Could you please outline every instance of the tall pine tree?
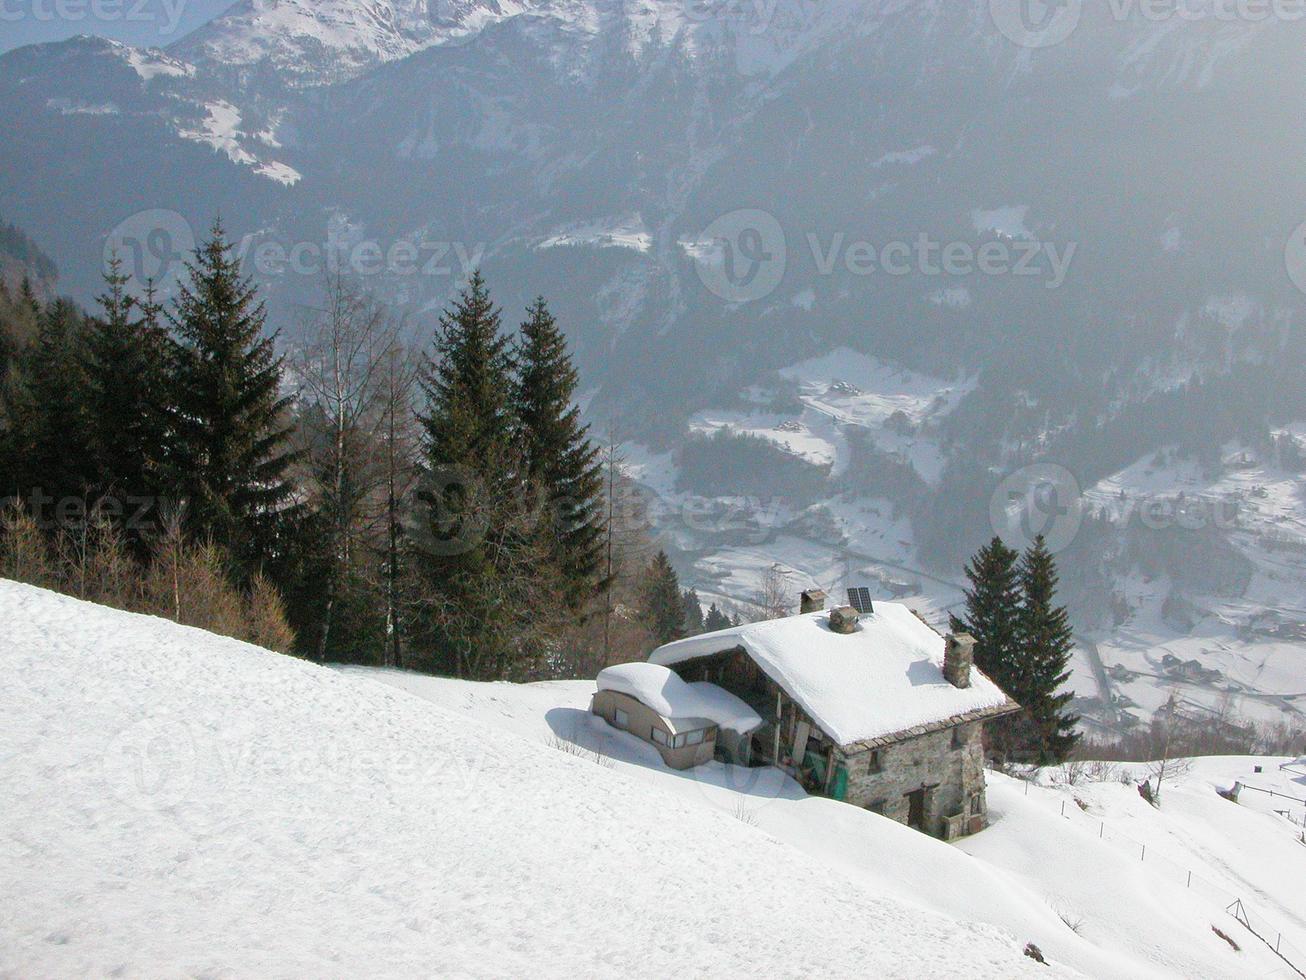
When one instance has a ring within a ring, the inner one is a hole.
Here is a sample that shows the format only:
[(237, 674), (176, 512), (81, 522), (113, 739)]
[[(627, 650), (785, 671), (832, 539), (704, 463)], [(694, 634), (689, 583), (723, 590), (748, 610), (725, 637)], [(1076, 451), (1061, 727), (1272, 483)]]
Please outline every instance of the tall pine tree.
[[(1019, 555), (995, 536), (988, 544), (980, 548), (964, 571), (971, 586), (965, 593), (966, 608), (964, 617), (951, 616), (951, 630), (968, 633), (975, 638), (974, 656), (976, 665), (1006, 693), (1014, 698), (1019, 687), (1019, 637), (1017, 619), (1020, 606), (1020, 585), (1017, 564)], [(1006, 758), (1013, 750), (1015, 723), (1008, 717), (997, 719), (985, 728), (991, 754)]]
[(704, 632), (705, 626), (704, 616), (699, 596), (693, 587), (683, 593), (684, 613), (683, 622), (686, 635), (697, 635)]
[[(84, 317), (70, 301), (57, 300), (40, 311), (35, 338), (21, 358), (14, 412), (14, 447), (16, 454), (15, 490), (43, 512), (52, 502), (74, 498), (85, 500), (92, 493), (93, 476), (88, 443), (84, 377), (81, 370), (80, 354), (85, 332)], [(48, 520), (53, 513), (37, 513), (37, 519)], [(48, 500), (37, 503), (42, 494)]]
[(507, 339), (500, 332), (500, 316), (478, 271), (454, 306), (442, 315), (435, 339), (433, 356), (422, 383), (428, 406), (421, 416), (425, 471), (419, 496), (423, 521), (413, 542), (413, 567), (420, 580), (419, 620), (435, 669), (478, 680), (517, 678), (538, 674), (540, 650), (551, 601), (553, 580), (538, 552), (539, 537), (525, 516), (528, 509), (522, 494), (522, 464), (511, 412), (512, 362)]
[(1019, 578), (1017, 566), (1019, 554), (1004, 544), (1000, 537), (995, 536), (988, 544), (980, 548), (964, 571), (971, 587), (965, 591), (966, 617), (951, 616), (951, 630), (968, 633), (975, 638), (975, 664), (1009, 694), (1014, 679), (1018, 648), (1016, 614), (1020, 601)]
[(542, 297), (529, 308), (514, 355), (515, 364), (514, 411), (521, 439), (525, 478), (536, 505), (543, 507), (551, 519), (541, 528), (549, 537), (548, 550), (561, 575), (563, 592), (571, 609), (578, 610), (595, 597), (601, 587), (603, 556), (602, 515), (603, 476), (598, 447), (591, 444), (575, 403), (578, 375), (568, 353), (565, 338)]
[[(89, 438), (97, 492), (119, 500), (124, 517), (134, 517), (146, 500), (155, 500), (162, 489), (162, 471), (167, 430), (165, 413), (167, 400), (166, 341), (150, 297), (138, 304), (124, 291), (128, 277), (122, 273), (120, 260), (114, 255), (105, 274), (106, 291), (98, 299), (101, 309), (100, 316), (90, 319), (83, 353)], [(143, 529), (127, 528), (130, 536)]]
[(730, 618), (720, 611), (715, 602), (710, 605), (704, 620), (704, 631), (709, 633), (729, 628), (732, 624)]
[(1074, 641), (1066, 608), (1055, 603), (1058, 577), (1054, 558), (1041, 534), (1022, 556), (1019, 568), (1021, 603), (1016, 621), (1020, 656), (1017, 666), (1017, 690), (1008, 692), (1024, 707), (1017, 750), (1042, 764), (1063, 761), (1080, 738), (1074, 729), (1079, 719), (1066, 710), (1074, 692), (1060, 692), (1061, 687), (1070, 676), (1069, 661)]
[(169, 468), (172, 484), (184, 503), (188, 531), (222, 546), (235, 561), (241, 578), (250, 576), (264, 564), (281, 558), (282, 536), (295, 514), (288, 471), (295, 457), (287, 442), (290, 430), (286, 412), (290, 399), (281, 394), (282, 360), (275, 352), (274, 337), (264, 335), (266, 312), (251, 282), (240, 274), (239, 261), (224, 238), (220, 223), (215, 222), (210, 238), (196, 249), (173, 311), (167, 316), (177, 339), (172, 350)]
[(677, 575), (665, 551), (659, 550), (645, 572), (641, 584), (642, 614), (646, 625), (659, 645), (671, 642), (684, 637), (684, 604)]

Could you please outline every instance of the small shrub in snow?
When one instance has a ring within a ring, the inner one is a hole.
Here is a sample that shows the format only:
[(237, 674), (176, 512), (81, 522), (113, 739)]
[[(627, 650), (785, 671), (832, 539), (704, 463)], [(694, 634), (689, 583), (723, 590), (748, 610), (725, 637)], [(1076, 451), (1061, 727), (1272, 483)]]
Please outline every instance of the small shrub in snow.
[(1090, 782), (1104, 783), (1118, 780), (1120, 776), (1120, 766), (1113, 762), (1102, 760), (1092, 760), (1084, 763), (1086, 777)]
[(1025, 956), (1029, 957), (1039, 963), (1046, 963), (1045, 959), (1038, 946), (1032, 943), (1027, 943), (1023, 951)]
[(604, 768), (614, 768), (614, 760), (598, 752), (555, 734), (549, 741), (550, 746), (567, 754), (591, 761)]
[(1212, 930), (1215, 934), (1226, 942), (1232, 947), (1234, 951), (1241, 951), (1239, 944), (1226, 933), (1214, 925), (1211, 925)]
[(734, 817), (749, 826), (757, 827), (758, 821), (756, 811), (748, 809), (743, 799), (737, 801), (733, 813)]
[(1064, 910), (1058, 910), (1058, 916), (1069, 929), (1077, 935), (1081, 935), (1084, 922), (1083, 917)]
[(1051, 770), (1051, 778), (1054, 785), (1065, 785), (1074, 786), (1084, 781), (1088, 771), (1088, 766), (1086, 762), (1077, 759), (1065, 761)]

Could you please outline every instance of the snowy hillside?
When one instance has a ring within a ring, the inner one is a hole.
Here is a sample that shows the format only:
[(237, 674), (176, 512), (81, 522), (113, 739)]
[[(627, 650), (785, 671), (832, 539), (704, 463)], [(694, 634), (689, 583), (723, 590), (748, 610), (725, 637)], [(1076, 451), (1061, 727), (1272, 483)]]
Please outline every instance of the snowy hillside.
[[(117, 975), (260, 976), (738, 976), (743, 975), (1056, 976), (1021, 954), (1025, 935), (929, 912), (856, 883), (832, 885), (829, 870), (790, 845), (723, 812), (613, 769), (355, 675), (343, 674), (167, 622), (100, 608), (26, 586), (0, 581), (0, 782), (6, 790), (0, 825), (0, 974), (23, 976)], [(832, 944), (830, 923), (857, 923)]]
[[(1144, 766), (1123, 772), (1104, 765), (1072, 786), (1050, 771), (1034, 786), (990, 772), (988, 795), (993, 826), (955, 847), (933, 840), (893, 822), (837, 802), (807, 797), (798, 785), (774, 769), (745, 769), (713, 763), (684, 773), (665, 769), (653, 747), (587, 714), (592, 682), (563, 682), (529, 685), (475, 684), (389, 671), (349, 668), (346, 676), (387, 683), (486, 725), (550, 744), (571, 744), (580, 755), (602, 760), (657, 792), (675, 793), (689, 805), (733, 815), (858, 887), (959, 919), (986, 922), (1035, 942), (1046, 954), (1093, 976), (1291, 976), (1293, 971), (1224, 910), (1240, 897), (1251, 923), (1300, 963), (1306, 963), (1306, 916), (1300, 906), (1300, 876), (1306, 868), (1306, 848), (1299, 842), (1306, 806), (1283, 798), (1306, 799), (1306, 768), (1280, 773), (1277, 760), (1234, 758), (1203, 759), (1167, 788), (1162, 810), (1152, 809), (1124, 777), (1145, 778)], [(1238, 780), (1281, 795), (1245, 790), (1238, 807), (1215, 794)], [(1225, 932), (1243, 948), (1236, 954), (1211, 928)], [(1291, 821), (1274, 812), (1289, 808)]]

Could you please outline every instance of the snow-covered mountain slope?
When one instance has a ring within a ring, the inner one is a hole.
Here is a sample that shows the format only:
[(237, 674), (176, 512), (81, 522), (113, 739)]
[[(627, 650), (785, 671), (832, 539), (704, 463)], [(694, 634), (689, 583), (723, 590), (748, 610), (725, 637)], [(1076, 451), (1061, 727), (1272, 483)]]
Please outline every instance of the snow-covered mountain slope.
[(401, 58), (429, 46), (459, 42), (490, 24), (542, 5), (541, 0), (383, 0), (364, 4), (350, 0), (243, 0), (175, 45), (179, 56), (226, 71), (259, 67), (272, 70), (295, 85), (319, 85), (348, 78), (376, 65)]
[[(1095, 977), (1284, 975), (1285, 964), (1224, 911), (1236, 898), (1242, 899), (1253, 925), (1282, 932), (1282, 948), (1306, 963), (1306, 920), (1297, 897), (1306, 851), (1299, 842), (1306, 806), (1284, 798), (1306, 799), (1306, 769), (1281, 773), (1278, 759), (1223, 758), (1197, 760), (1190, 772), (1165, 784), (1163, 807), (1155, 810), (1140, 798), (1133, 781), (1146, 777), (1146, 767), (1098, 767), (1070, 786), (1059, 771), (1048, 771), (1033, 785), (990, 772), (988, 794), (993, 826), (956, 846), (940, 843), (881, 817), (835, 802), (806, 796), (798, 785), (775, 769), (745, 769), (714, 763), (686, 772), (667, 770), (653, 748), (587, 713), (594, 683), (578, 681), (528, 685), (476, 684), (391, 671), (350, 668), (343, 673), (364, 683), (382, 681), (482, 724), (573, 751), (694, 806), (724, 812), (758, 828), (851, 885), (964, 920), (978, 919), (1035, 942), (1046, 954)], [(1281, 796), (1246, 789), (1237, 807), (1215, 794), (1239, 780)], [(1211, 926), (1235, 938), (1243, 950), (1236, 954)], [(1290, 807), (1291, 821), (1273, 812)]]
[[(836, 878), (800, 851), (712, 807), (699, 806), (669, 791), (387, 687), (164, 621), (113, 611), (12, 582), (0, 582), (0, 778), (5, 800), (0, 812), (0, 972), (16, 975), (463, 976), (870, 975), (905, 978), (1069, 975), (1022, 956), (1023, 939), (991, 926), (961, 922)], [(856, 924), (831, 943), (831, 922)]]

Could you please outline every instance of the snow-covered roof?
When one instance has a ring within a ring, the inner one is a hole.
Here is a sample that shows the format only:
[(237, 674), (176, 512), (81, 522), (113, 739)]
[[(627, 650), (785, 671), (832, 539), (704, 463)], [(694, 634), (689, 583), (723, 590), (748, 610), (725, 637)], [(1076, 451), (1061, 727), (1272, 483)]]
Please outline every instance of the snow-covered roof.
[(750, 732), (762, 724), (762, 720), (753, 709), (740, 699), (714, 684), (703, 682), (687, 683), (668, 668), (647, 662), (616, 665), (605, 669), (597, 675), (598, 689), (615, 691), (635, 698), (669, 720), (705, 719), (721, 727), (744, 733)]
[(888, 737), (964, 715), (999, 712), (1012, 704), (995, 683), (973, 668), (970, 687), (959, 690), (943, 677), (944, 639), (907, 608), (898, 603), (876, 602), (874, 614), (862, 614), (856, 632), (844, 636), (829, 629), (829, 612), (791, 616), (695, 636), (659, 647), (650, 657), (651, 663), (668, 667), (740, 647), (835, 741), (845, 745)]

